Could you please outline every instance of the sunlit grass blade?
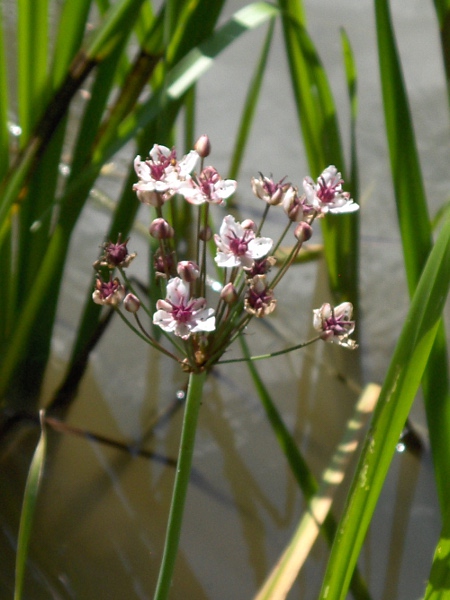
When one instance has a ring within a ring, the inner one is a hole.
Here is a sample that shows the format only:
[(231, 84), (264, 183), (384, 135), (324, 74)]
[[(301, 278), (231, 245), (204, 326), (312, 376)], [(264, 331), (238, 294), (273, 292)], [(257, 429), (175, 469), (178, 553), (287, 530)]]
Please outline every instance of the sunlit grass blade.
[[(343, 174), (347, 189), (352, 193), (357, 192), (356, 182), (351, 182), (350, 173), (346, 170), (336, 107), (326, 73), (315, 47), (305, 28), (305, 23), (302, 6), (294, 0), (279, 0), (279, 5), (282, 10), (282, 18), (285, 42), (297, 112), (311, 175), (315, 178), (329, 165), (334, 164)], [(331, 290), (336, 303), (346, 300), (351, 300), (357, 311), (358, 303), (359, 216), (355, 213), (350, 215), (329, 216), (322, 224), (325, 243), (325, 254)], [(351, 56), (347, 51), (346, 60), (347, 69), (351, 68)], [(356, 108), (354, 100), (352, 110)], [(354, 175), (356, 170), (352, 164)]]
[(340, 521), (320, 594), (321, 599), (334, 600), (346, 598), (350, 577), (358, 557), (397, 443), (405, 423), (425, 370), (438, 328), (450, 285), (450, 219), (447, 219), (430, 254), (415, 293), (386, 377), (357, 468), (344, 512)]
[(41, 0), (37, 2), (30, 2), (26, 0), (19, 0), (18, 5), (18, 67), (17, 71), (18, 85), (18, 112), (21, 131), (20, 143), (22, 148), (27, 143), (37, 120), (41, 115), (48, 96), (47, 80), (49, 35), (48, 34), (48, 0)]
[(345, 71), (350, 107), (350, 164), (349, 171), (351, 186), (350, 192), (353, 198), (359, 198), (359, 174), (357, 156), (356, 127), (358, 112), (358, 91), (357, 68), (355, 59), (349, 38), (344, 29), (341, 29), (341, 41)]
[(241, 116), (240, 123), (234, 146), (230, 167), (228, 175), (231, 179), (238, 179), (240, 165), (245, 152), (251, 129), (262, 85), (268, 57), (273, 37), (273, 33), (275, 25), (274, 18), (270, 23), (258, 63), (247, 92), (245, 103)]
[(440, 538), (437, 545), (431, 570), (430, 577), (425, 593), (424, 600), (446, 600), (450, 590), (450, 506), (448, 506)]
[[(319, 490), (319, 485), (307, 464), (296, 443), (285, 424), (253, 361), (248, 361), (247, 364), (253, 381), (254, 387), (259, 397), (275, 436), (286, 458), (292, 472), (303, 494), (306, 501), (310, 502)], [(370, 600), (370, 596), (357, 567), (354, 571), (351, 583), (351, 587), (355, 600)], [(328, 513), (321, 524), (324, 535), (330, 545), (334, 538), (336, 531), (336, 523), (332, 515)], [(241, 335), (240, 342), (244, 355), (248, 360), (250, 353), (245, 338)], [(269, 599), (270, 595), (262, 596)]]
[[(281, 600), (286, 597), (318, 536), (321, 527), (328, 515), (337, 490), (344, 478), (350, 459), (358, 448), (361, 432), (374, 408), (379, 395), (380, 387), (374, 384), (369, 384), (363, 391), (355, 406), (354, 413), (348, 422), (342, 439), (321, 478), (320, 485), (316, 493), (310, 500), (307, 508), (291, 540), (257, 596), (255, 600)], [(355, 593), (352, 589), (354, 598), (369, 597), (368, 591)]]
[(122, 0), (113, 5), (99, 27), (89, 39), (72, 64), (64, 82), (57, 92), (51, 99), (45, 111), (34, 132), (32, 141), (19, 156), (16, 162), (12, 167), (0, 190), (1, 195), (0, 210), (0, 244), (3, 237), (7, 233), (9, 224), (9, 214), (12, 206), (18, 197), (31, 168), (36, 168), (36, 159), (43, 151), (66, 114), (71, 101), (75, 93), (98, 62), (104, 60), (124, 38), (128, 37), (139, 15), (139, 8), (144, 0)]
[(4, 175), (8, 169), (9, 159), (9, 143), (8, 120), (8, 95), (7, 72), (6, 54), (5, 41), (3, 33), (3, 12), (2, 14), (3, 5), (0, 3), (0, 180)]
[(53, 55), (53, 61), (51, 70), (52, 84), (52, 89), (56, 90), (62, 83), (69, 67), (75, 55), (82, 43), (92, 2), (92, 0), (65, 0), (62, 6), (62, 10), (57, 33)]
[[(399, 224), (401, 234), (408, 287), (412, 297), (432, 244), (431, 227), (411, 116), (402, 72), (395, 41), (387, 0), (375, 0), (379, 59), (386, 127)], [(423, 386), (425, 403), (438, 491), (442, 510), (450, 504), (450, 489), (447, 472), (450, 461), (450, 398), (448, 368), (448, 359), (444, 327), (441, 325), (437, 333), (434, 347), (431, 353), (428, 367), (424, 373)]]
[(46, 453), (47, 439), (43, 418), (44, 414), (42, 410), (40, 414), (41, 424), (41, 433), (40, 438), (33, 456), (28, 475), (24, 494), (21, 514), (16, 557), (15, 584), (14, 600), (20, 600), (23, 596), (23, 590), (26, 564), (30, 538), (32, 530), (34, 514), (43, 471)]
[(445, 70), (447, 85), (447, 91), (449, 103), (450, 106), (450, 0), (434, 0), (434, 2), (439, 24), (441, 42), (443, 61)]

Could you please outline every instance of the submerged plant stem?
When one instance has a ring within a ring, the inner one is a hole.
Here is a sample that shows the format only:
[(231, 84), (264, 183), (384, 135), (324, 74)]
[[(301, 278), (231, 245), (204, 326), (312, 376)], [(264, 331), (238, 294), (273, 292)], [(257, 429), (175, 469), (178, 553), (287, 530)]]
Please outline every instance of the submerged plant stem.
[(165, 600), (168, 596), (171, 584), (178, 548), (185, 502), (190, 475), (199, 410), (201, 404), (203, 388), (207, 373), (203, 372), (190, 374), (189, 382), (178, 457), (178, 461), (166, 535), (163, 557), (160, 569), (154, 600)]

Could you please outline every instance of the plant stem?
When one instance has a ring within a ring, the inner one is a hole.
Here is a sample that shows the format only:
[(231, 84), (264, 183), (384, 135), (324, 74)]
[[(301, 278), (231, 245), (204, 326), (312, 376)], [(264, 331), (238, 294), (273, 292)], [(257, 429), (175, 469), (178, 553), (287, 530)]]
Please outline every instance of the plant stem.
[(201, 404), (203, 387), (208, 372), (204, 371), (199, 373), (190, 373), (188, 389), (178, 457), (178, 461), (166, 535), (163, 557), (160, 569), (154, 600), (165, 600), (168, 596), (172, 579), (178, 547), (181, 530), (184, 507), (190, 475), (191, 467), (199, 410)]

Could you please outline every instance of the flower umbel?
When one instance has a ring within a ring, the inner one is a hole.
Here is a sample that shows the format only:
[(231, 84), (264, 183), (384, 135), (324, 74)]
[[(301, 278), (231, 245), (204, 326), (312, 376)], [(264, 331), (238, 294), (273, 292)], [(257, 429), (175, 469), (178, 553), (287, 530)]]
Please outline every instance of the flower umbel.
[[(213, 166), (203, 166), (204, 159), (210, 154), (211, 146), (208, 136), (201, 136), (193, 150), (179, 160), (175, 150), (155, 143), (146, 160), (136, 157), (134, 165), (139, 180), (133, 187), (140, 201), (154, 207), (155, 214), (148, 230), (152, 239), (153, 293), (160, 293), (154, 300), (156, 309), (151, 313), (140, 298), (133, 284), (124, 271), (136, 254), (128, 254), (127, 241), (109, 242), (103, 246), (104, 253), (94, 266), (99, 271), (118, 269), (124, 283), (110, 275), (109, 280), (103, 280), (99, 273), (93, 298), (96, 303), (124, 309), (123, 319), (151, 345), (179, 362), (184, 370), (198, 373), (209, 370), (219, 362), (230, 362), (222, 358), (229, 345), (244, 332), (252, 318), (265, 318), (276, 309), (275, 289), (296, 260), (301, 248), (313, 235), (312, 222), (328, 212), (350, 212), (358, 208), (343, 187), (341, 175), (333, 165), (326, 168), (315, 183), (309, 176), (303, 179), (303, 194), (284, 178), (277, 182), (261, 174), (251, 181), (252, 192), (266, 203), (259, 223), (246, 217), (239, 221), (230, 214), (223, 218), (218, 232), (214, 233), (213, 205), (221, 205), (236, 191), (236, 181), (222, 178)], [(314, 311), (314, 326), (320, 333), (318, 337), (348, 348), (357, 347), (349, 337), (355, 328), (351, 303), (344, 303), (334, 308), (329, 303)], [(278, 241), (262, 235), (270, 210), (278, 211), (284, 222)], [(162, 344), (152, 332), (146, 331), (140, 316), (144, 312), (150, 315), (154, 326), (169, 334)], [(213, 238), (216, 247), (215, 263), (223, 271), (213, 278), (208, 273), (208, 243)], [(178, 197), (176, 206), (168, 206), (168, 202), (176, 193)], [(299, 348), (306, 344), (297, 344), (276, 354)], [(180, 203), (184, 200), (192, 205), (188, 211)], [(128, 319), (134, 319), (135, 327), (129, 323)], [(172, 344), (172, 350), (167, 349), (166, 344)], [(193, 239), (188, 235), (195, 232)]]
[(329, 303), (325, 303), (318, 309), (314, 309), (313, 325), (315, 329), (321, 333), (320, 337), (325, 341), (339, 344), (341, 346), (354, 350), (357, 346), (356, 341), (348, 339), (355, 329), (355, 321), (351, 320), (353, 309), (351, 302), (345, 302), (333, 308)]
[(157, 309), (153, 317), (153, 323), (168, 332), (172, 332), (176, 335), (186, 340), (190, 337), (192, 333), (203, 331), (209, 332), (215, 330), (215, 323), (214, 310), (210, 308), (206, 308), (206, 300), (203, 298), (190, 298), (190, 285), (178, 277), (174, 277), (168, 282), (166, 290), (166, 299), (157, 301), (156, 305)]

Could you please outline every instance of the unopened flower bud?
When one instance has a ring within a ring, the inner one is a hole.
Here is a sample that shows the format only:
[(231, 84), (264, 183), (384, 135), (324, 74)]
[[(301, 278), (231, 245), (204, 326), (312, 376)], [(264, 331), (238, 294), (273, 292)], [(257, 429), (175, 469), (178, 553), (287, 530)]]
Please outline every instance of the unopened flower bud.
[(136, 313), (140, 309), (141, 303), (139, 299), (134, 294), (130, 293), (128, 293), (123, 302), (124, 307), (128, 312), (132, 313)]
[(165, 219), (161, 218), (156, 218), (151, 224), (149, 228), (150, 235), (156, 239), (161, 240), (171, 238), (174, 236), (174, 230), (171, 226)]
[(211, 150), (211, 146), (209, 138), (207, 135), (203, 134), (198, 139), (194, 145), (194, 150), (198, 153), (201, 158), (205, 158), (210, 155)]
[(307, 222), (301, 221), (296, 227), (294, 233), (295, 236), (300, 243), (307, 241), (311, 238), (313, 233), (313, 229)]
[(178, 274), (182, 280), (188, 283), (192, 283), (194, 281), (199, 277), (200, 273), (200, 268), (195, 262), (191, 261), (180, 261), (177, 266), (177, 270)]
[(238, 297), (238, 294), (236, 289), (232, 282), (228, 282), (223, 288), (220, 294), (221, 299), (227, 304), (233, 304), (237, 301)]
[(297, 189), (291, 186), (288, 189), (282, 201), (282, 206), (288, 217), (291, 221), (296, 222), (300, 222), (304, 217), (304, 197), (299, 197)]

